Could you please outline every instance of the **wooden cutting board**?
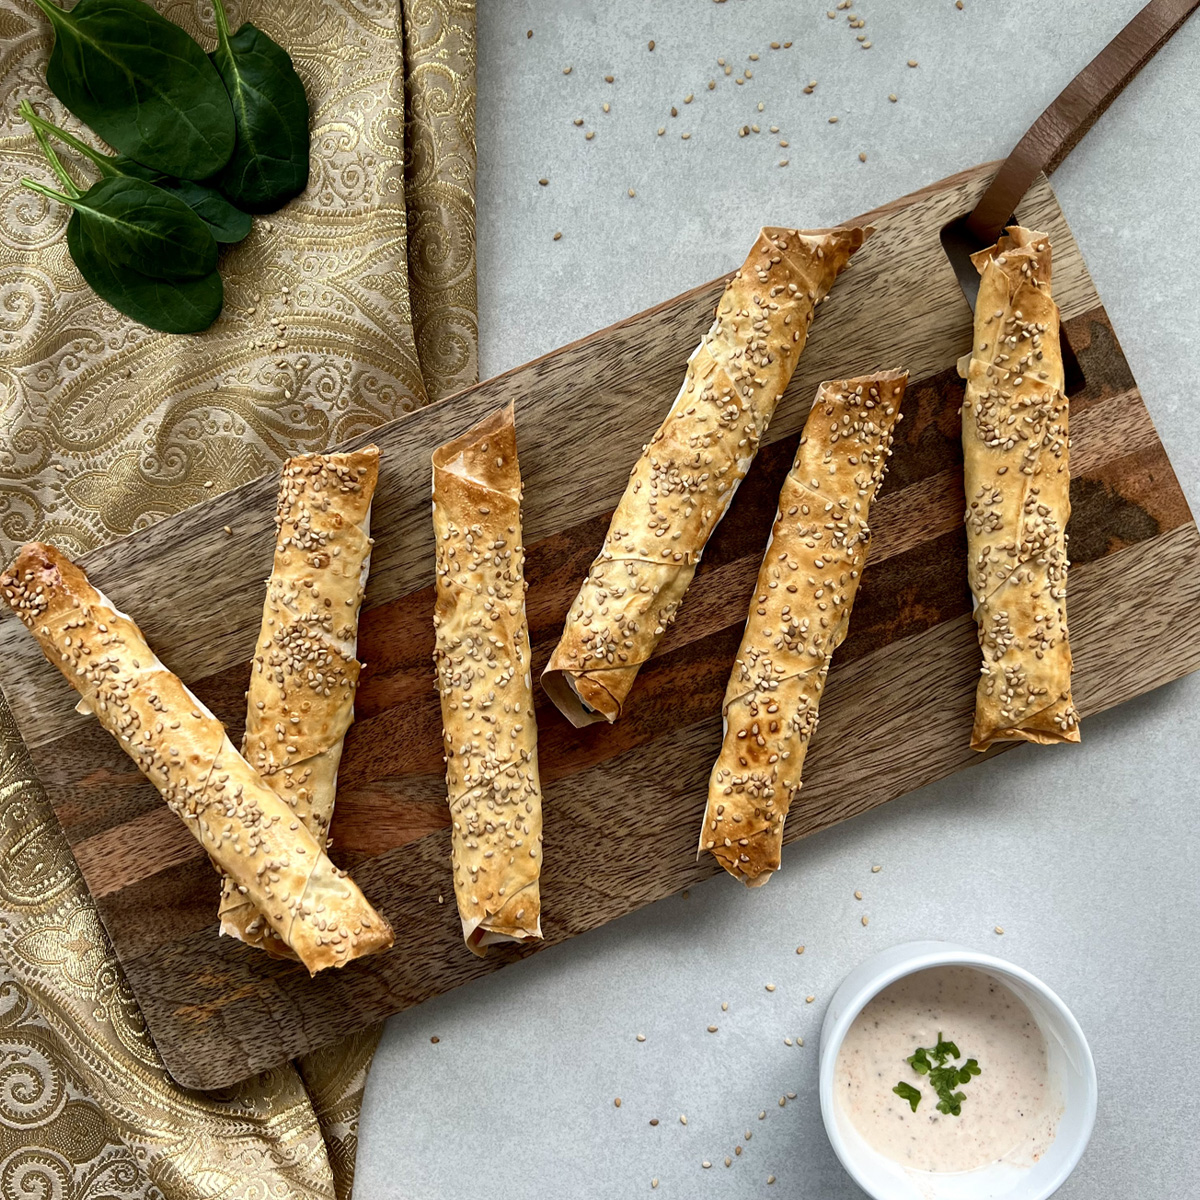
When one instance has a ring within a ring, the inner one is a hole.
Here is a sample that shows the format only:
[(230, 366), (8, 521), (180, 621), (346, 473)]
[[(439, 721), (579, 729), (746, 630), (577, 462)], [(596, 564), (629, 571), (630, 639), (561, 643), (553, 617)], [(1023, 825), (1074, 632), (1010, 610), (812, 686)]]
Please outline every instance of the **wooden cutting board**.
[[(432, 550), (429, 455), (436, 445), (514, 397), (526, 501), (528, 602), (535, 670), (540, 673), (637, 455), (676, 394), (687, 358), (711, 319), (723, 278), (375, 432), (384, 456), (372, 528), (377, 536), (359, 654), (368, 664), (343, 762), (332, 852), (396, 926), (394, 950), (316, 978), (217, 935), (218, 880), (200, 849), (98, 724), (73, 712), (74, 695), (11, 616), (0, 622), (0, 679), (163, 1059), (181, 1084), (205, 1088), (229, 1084), (537, 951), (504, 948), (479, 961), (464, 948), (453, 898), (438, 706), (432, 675)], [(807, 349), (751, 473), (710, 546), (677, 621), (640, 677), (622, 722), (575, 731), (538, 692), (540, 755), (545, 792), (544, 946), (581, 933), (715, 873), (712, 859), (694, 860), (709, 771), (720, 739), (720, 702), (782, 482), (818, 382), (893, 366), (912, 372), (890, 476), (873, 514), (874, 542), (847, 640), (835, 657), (801, 796), (786, 825), (791, 842), (980, 760), (968, 747), (978, 655), (966, 584), (956, 359), (971, 347), (971, 314), (939, 245), (939, 228), (971, 208), (991, 170), (982, 165), (869, 214), (878, 230), (819, 310)], [(1086, 385), (1072, 396), (1071, 621), (1077, 702), (1085, 717), (1200, 667), (1200, 536), (1085, 266), (1047, 182), (1039, 181), (1018, 213), (1024, 223), (1048, 231), (1055, 247), (1054, 288)], [(158, 653), (240, 737), (246, 681), (272, 555), (273, 477), (223, 496), (87, 556), (95, 582), (139, 621)], [(1081, 746), (1028, 751), (1035, 754), (1087, 755), (1087, 721)], [(741, 262), (746, 246), (729, 246), (730, 267)]]

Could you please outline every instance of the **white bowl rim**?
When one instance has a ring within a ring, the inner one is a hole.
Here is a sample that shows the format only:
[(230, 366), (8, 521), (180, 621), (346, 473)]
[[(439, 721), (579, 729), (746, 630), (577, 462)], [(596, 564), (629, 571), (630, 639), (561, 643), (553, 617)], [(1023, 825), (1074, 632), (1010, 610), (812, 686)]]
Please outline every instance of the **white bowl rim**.
[(829, 1018), (850, 975), (836, 991), (821, 1032), (819, 1082), (819, 1099), (824, 1126), (830, 1143), (843, 1167), (862, 1191), (878, 1200), (884, 1200), (863, 1177), (836, 1124), (833, 1084), (838, 1055), (848, 1030), (867, 1003), (888, 986), (901, 978), (937, 966), (963, 966), (981, 968), (1018, 980), (1035, 992), (1059, 1015), (1079, 1054), (1086, 1087), (1085, 1109), (1078, 1137), (1057, 1171), (1021, 1200), (1045, 1200), (1060, 1188), (1077, 1165), (1091, 1138), (1097, 1110), (1098, 1086), (1093, 1057), (1086, 1038), (1076, 1018), (1059, 996), (1036, 976), (1009, 961), (955, 943), (933, 940), (897, 944), (860, 963), (851, 974), (865, 971), (878, 960), (886, 960), (846, 1002), (840, 1017), (829, 1027)]

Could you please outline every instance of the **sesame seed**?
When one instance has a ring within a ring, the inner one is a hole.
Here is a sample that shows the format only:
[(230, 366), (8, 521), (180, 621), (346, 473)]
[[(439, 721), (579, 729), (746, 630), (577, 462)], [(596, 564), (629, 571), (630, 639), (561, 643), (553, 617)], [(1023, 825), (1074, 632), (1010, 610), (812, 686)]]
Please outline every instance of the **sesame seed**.
[(796, 1099), (797, 1093), (790, 1091), (786, 1093), (788, 1099), (792, 1100)]
[(752, 53), (748, 56), (751, 61), (758, 61), (760, 56), (756, 53)]
[(652, 1189), (657, 1189), (659, 1182), (658, 1178), (654, 1177), (651, 1181), (651, 1185)]
[(815, 995), (807, 995), (806, 998), (806, 1003), (813, 1003), (815, 1000)]
[(562, 69), (562, 73), (565, 75), (569, 75), (572, 70), (572, 66), (567, 66)]
[(657, 131), (657, 135), (661, 137), (666, 133), (665, 127), (659, 127)]
[(636, 1035), (636, 1040), (640, 1043), (645, 1042), (646, 1038), (644, 1034), (640, 1033)]
[(785, 1045), (791, 1047), (793, 1043), (791, 1038), (785, 1036), (783, 1040)]
[(776, 991), (774, 983), (767, 983), (765, 986), (765, 990), (768, 992), (772, 992)]
[(994, 927), (996, 935), (1003, 935), (1005, 931), (1002, 926), (997, 925)]
[(916, 68), (918, 65), (918, 61), (914, 59), (909, 59), (906, 64), (911, 68)]
[(790, 161), (788, 159), (781, 159), (778, 165), (781, 167), (786, 167)]
[(648, 50), (652, 52), (655, 48), (655, 43), (653, 39), (648, 42)]
[(778, 1102), (778, 1106), (782, 1108), (786, 1106), (786, 1098), (781, 1096)]
[(873, 865), (871, 869), (872, 873), (879, 873), (882, 869), (881, 865)]
[(431, 1036), (430, 1041), (433, 1044), (439, 1044), (440, 1040), (439, 1036)]
[(560, 240), (562, 237), (561, 231), (556, 231), (553, 235), (553, 240), (556, 241)]
[(223, 532), (231, 536), (233, 532), (231, 526), (227, 525), (223, 527)]
[(708, 90), (714, 90), (716, 86), (716, 81), (711, 79), (710, 80), (707, 85)]
[(839, 118), (836, 116), (832, 116), (828, 118), (828, 123), (833, 124), (838, 123)]
[(653, 1127), (658, 1126), (659, 1122), (658, 1118), (651, 1118), (649, 1121), (649, 1125)]
[(861, 919), (861, 923), (864, 927), (868, 926), (869, 922), (868, 916), (864, 914)]
[(593, 139), (595, 135), (593, 131), (588, 131), (585, 135), (585, 140), (589, 141)]
[(577, 127), (581, 126), (585, 123), (582, 117), (578, 117), (574, 119), (573, 124)]
[(710, 1025), (706, 1028), (709, 1033), (714, 1033), (718, 1032), (718, 1026), (714, 1025)]
[(793, 42), (789, 40), (783, 43), (783, 48), (791, 48)]
[(604, 81), (610, 84), (614, 82), (614, 76), (610, 74), (604, 76)]
[(606, 113), (610, 112), (610, 105), (607, 101), (602, 104), (602, 110)]
[(540, 186), (547, 187), (549, 182), (548, 178), (543, 177), (538, 180)]
[(804, 1039), (801, 1037), (796, 1037), (796, 1045), (800, 1047), (804, 1047)]
[(761, 112), (764, 111), (764, 103), (760, 101), (757, 105), (757, 111)]
[(211, 489), (214, 485), (214, 481), (210, 479), (204, 482), (203, 487), (207, 489)]
[(686, 1115), (681, 1115), (679, 1119), (681, 1124), (685, 1126), (688, 1124)]
[(768, 1185), (773, 1185), (776, 1181), (776, 1176), (772, 1174), (768, 1176), (766, 1181)]
[(780, 48), (780, 43), (776, 41), (772, 41), (770, 44), (770, 48), (776, 50)]
[(766, 1111), (762, 1110), (759, 1114), (758, 1119), (760, 1120), (764, 1120), (766, 1116)]
[(685, 96), (684, 101), (685, 104), (691, 104), (694, 98), (694, 93), (690, 93)]
[(801, 955), (805, 952), (805, 945), (799, 945), (796, 949), (796, 954)]
[(622, 1103), (621, 1099), (619, 1096), (614, 1099), (614, 1105), (616, 1108), (620, 1108)]
[(529, 30), (528, 30), (526, 35), (527, 39), (531, 39), (533, 36), (533, 30), (531, 29)]
[(725, 1165), (728, 1169), (732, 1164), (732, 1159), (730, 1156), (726, 1156), (724, 1160)]
[(722, 1012), (728, 1011), (729, 1006), (728, 1002), (722, 1002), (721, 1006)]
[(712, 1163), (708, 1160), (702, 1160), (702, 1166), (705, 1170), (711, 1168)]
[(854, 898), (861, 901), (863, 898), (863, 893), (859, 890), (854, 891)]
[(636, 194), (634, 189), (631, 186), (628, 190), (628, 196), (631, 198), (635, 197)]
[(681, 134), (681, 140), (689, 140), (691, 136), (690, 131), (685, 133)]
[(898, 101), (898, 97), (895, 93), (891, 93), (888, 97), (890, 102), (895, 103)]
[(956, 8), (960, 11), (964, 9), (964, 0), (956, 0)]
[(670, 117), (678, 117), (678, 110), (676, 106), (672, 106), (670, 110)]

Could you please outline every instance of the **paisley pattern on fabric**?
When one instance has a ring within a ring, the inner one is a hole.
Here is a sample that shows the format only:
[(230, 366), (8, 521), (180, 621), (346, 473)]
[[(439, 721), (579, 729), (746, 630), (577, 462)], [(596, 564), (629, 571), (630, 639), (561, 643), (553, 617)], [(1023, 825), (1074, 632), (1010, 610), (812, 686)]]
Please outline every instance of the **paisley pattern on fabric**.
[[(306, 192), (221, 256), (227, 301), (210, 331), (189, 338), (154, 333), (123, 317), (87, 289), (65, 250), (66, 209), (20, 187), (22, 174), (51, 182), (42, 156), (16, 111), (20, 99), (84, 137), (92, 137), (47, 91), (44, 76), (51, 34), (33, 0), (0, 0), (0, 559), (35, 537), (78, 554), (277, 468), (287, 455), (322, 450), (473, 382), (477, 368), (474, 217), (475, 11), (469, 0), (225, 0), (233, 25), (250, 19), (291, 51), (312, 109), (312, 171)], [(164, 1071), (69, 850), (0, 696), (0, 1197), (63, 1200), (349, 1200), (359, 1108), (378, 1029), (217, 1094), (179, 1089)], [(216, 41), (209, 0), (151, 0), (208, 47)], [(63, 159), (81, 184), (94, 176), (68, 152)]]

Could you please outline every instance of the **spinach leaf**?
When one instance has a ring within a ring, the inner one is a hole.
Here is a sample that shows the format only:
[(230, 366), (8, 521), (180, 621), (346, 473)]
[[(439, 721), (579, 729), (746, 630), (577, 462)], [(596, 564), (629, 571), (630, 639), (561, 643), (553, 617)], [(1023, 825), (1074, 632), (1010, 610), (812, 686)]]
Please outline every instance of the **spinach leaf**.
[(72, 259), (93, 291), (125, 315), (153, 329), (171, 333), (197, 333), (209, 327), (220, 313), (223, 301), (223, 284), (216, 269), (201, 278), (174, 282), (150, 277), (131, 269), (113, 264), (97, 249), (78, 213), (72, 215), (67, 228), (67, 243)]
[[(207, 328), (220, 312), (223, 300), (223, 285), (217, 270), (200, 279), (174, 283), (149, 277), (135, 271), (113, 265), (93, 245), (80, 214), (77, 210), (68, 222), (67, 233), (68, 250), (85, 280), (97, 294), (126, 315), (155, 329), (173, 333), (195, 333)], [(34, 125), (35, 135), (53, 171), (70, 199), (79, 199), (81, 194), (47, 139), (46, 131)]]
[(158, 186), (183, 201), (204, 221), (216, 242), (227, 244), (241, 242), (249, 233), (252, 226), (252, 216), (238, 208), (216, 189), (191, 180), (160, 180)]
[(235, 150), (216, 181), (224, 194), (241, 208), (253, 213), (272, 212), (305, 189), (309, 171), (309, 109), (303, 85), (286, 51), (263, 32), (248, 22), (231, 36), (222, 0), (214, 0), (219, 44), (210, 56), (227, 90), (232, 103), (237, 132)]
[(55, 39), (47, 70), (47, 82), (57, 98), (118, 151), (156, 170), (182, 178), (202, 179), (216, 173), (227, 163), (234, 149), (235, 129), (228, 93), (204, 51), (188, 34), (141, 0), (82, 0), (68, 13), (50, 0), (35, 0), (53, 25)]
[(217, 267), (217, 245), (207, 226), (184, 202), (147, 181), (120, 176), (102, 178), (80, 197), (59, 193), (25, 178), (24, 185), (69, 205), (79, 214), (98, 253), (117, 266), (127, 267), (156, 279), (194, 279), (206, 276)]
[(214, 188), (189, 180), (172, 180), (125, 156), (116, 157), (103, 154), (58, 126), (36, 115), (28, 101), (22, 101), (18, 109), (42, 142), (46, 134), (58, 139), (92, 162), (103, 176), (125, 176), (144, 180), (155, 184), (183, 201), (203, 220), (218, 243), (237, 243), (250, 233), (252, 218), (235, 207)]

